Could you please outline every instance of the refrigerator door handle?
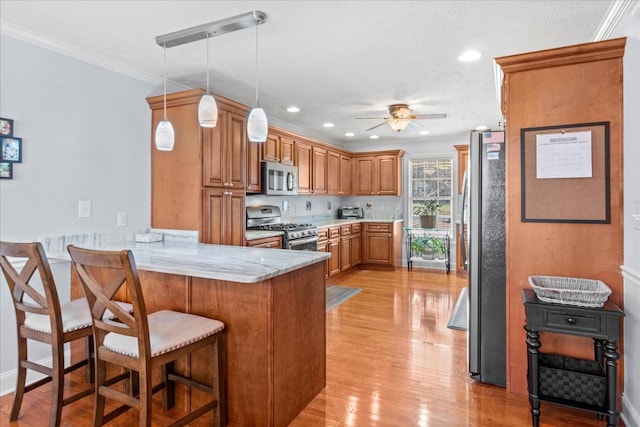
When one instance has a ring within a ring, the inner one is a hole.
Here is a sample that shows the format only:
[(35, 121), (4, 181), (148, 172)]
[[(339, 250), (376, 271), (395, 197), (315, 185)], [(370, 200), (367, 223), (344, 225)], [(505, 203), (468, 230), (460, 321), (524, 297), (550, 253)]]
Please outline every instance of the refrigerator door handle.
[(462, 197), (460, 213), (460, 241), (461, 247), (460, 249), (464, 266), (464, 270), (468, 270), (468, 259), (467, 248), (465, 243), (466, 241), (465, 218), (467, 214), (468, 206), (468, 187), (469, 183), (468, 170), (465, 170), (463, 177), (462, 193)]

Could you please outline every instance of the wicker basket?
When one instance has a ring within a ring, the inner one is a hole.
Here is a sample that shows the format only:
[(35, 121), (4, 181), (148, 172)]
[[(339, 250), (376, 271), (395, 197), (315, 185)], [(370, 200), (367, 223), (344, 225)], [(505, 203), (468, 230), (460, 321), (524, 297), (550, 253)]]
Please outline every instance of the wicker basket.
[(549, 354), (539, 353), (539, 392), (542, 396), (558, 398), (601, 407), (605, 406), (607, 386), (606, 377), (602, 368), (597, 362)]
[(573, 305), (587, 307), (602, 307), (611, 293), (611, 289), (604, 283), (598, 280), (556, 276), (528, 276), (529, 283), (540, 300), (544, 302)]

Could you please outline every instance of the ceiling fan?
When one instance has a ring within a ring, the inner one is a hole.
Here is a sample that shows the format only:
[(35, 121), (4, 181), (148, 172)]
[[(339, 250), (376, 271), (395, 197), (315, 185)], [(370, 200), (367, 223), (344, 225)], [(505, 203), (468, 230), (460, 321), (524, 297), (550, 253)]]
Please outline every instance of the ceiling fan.
[(391, 128), (397, 132), (403, 131), (413, 119), (434, 119), (445, 118), (448, 116), (444, 113), (432, 114), (412, 114), (413, 110), (406, 104), (393, 104), (388, 107), (390, 117), (360, 117), (356, 119), (377, 119), (385, 121), (365, 130), (369, 131), (384, 125), (384, 124), (388, 124)]

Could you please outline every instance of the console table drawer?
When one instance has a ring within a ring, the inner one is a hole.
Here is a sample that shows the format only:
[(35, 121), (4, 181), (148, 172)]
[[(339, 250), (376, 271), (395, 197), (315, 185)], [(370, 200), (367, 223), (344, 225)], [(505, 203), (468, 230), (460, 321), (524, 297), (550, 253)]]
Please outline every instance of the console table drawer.
[(559, 332), (598, 334), (602, 331), (601, 317), (597, 315), (592, 316), (581, 314), (574, 314), (565, 312), (549, 311), (545, 311), (543, 317), (543, 327)]

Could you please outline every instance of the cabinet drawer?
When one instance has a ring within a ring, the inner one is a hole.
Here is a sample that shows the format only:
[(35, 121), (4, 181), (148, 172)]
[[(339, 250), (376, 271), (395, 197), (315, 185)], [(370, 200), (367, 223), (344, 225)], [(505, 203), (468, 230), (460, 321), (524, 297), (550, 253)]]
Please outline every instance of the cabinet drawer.
[(326, 228), (321, 228), (323, 229), (318, 229), (318, 236), (319, 240), (327, 240), (328, 238), (328, 229)]
[(351, 233), (351, 225), (342, 225), (340, 228), (340, 234), (343, 236), (350, 235)]
[(360, 223), (356, 223), (351, 225), (351, 231), (353, 234), (360, 233), (361, 231), (361, 225)]
[(552, 329), (558, 332), (567, 332), (577, 334), (599, 334), (602, 330), (602, 318), (598, 315), (591, 315), (584, 313), (577, 314), (566, 311), (553, 311), (545, 310), (543, 314), (543, 326), (546, 328)]
[(329, 239), (336, 238), (340, 236), (340, 227), (333, 227), (329, 228)]
[(365, 226), (365, 231), (369, 233), (391, 233), (392, 231), (392, 225), (387, 223), (367, 223)]

